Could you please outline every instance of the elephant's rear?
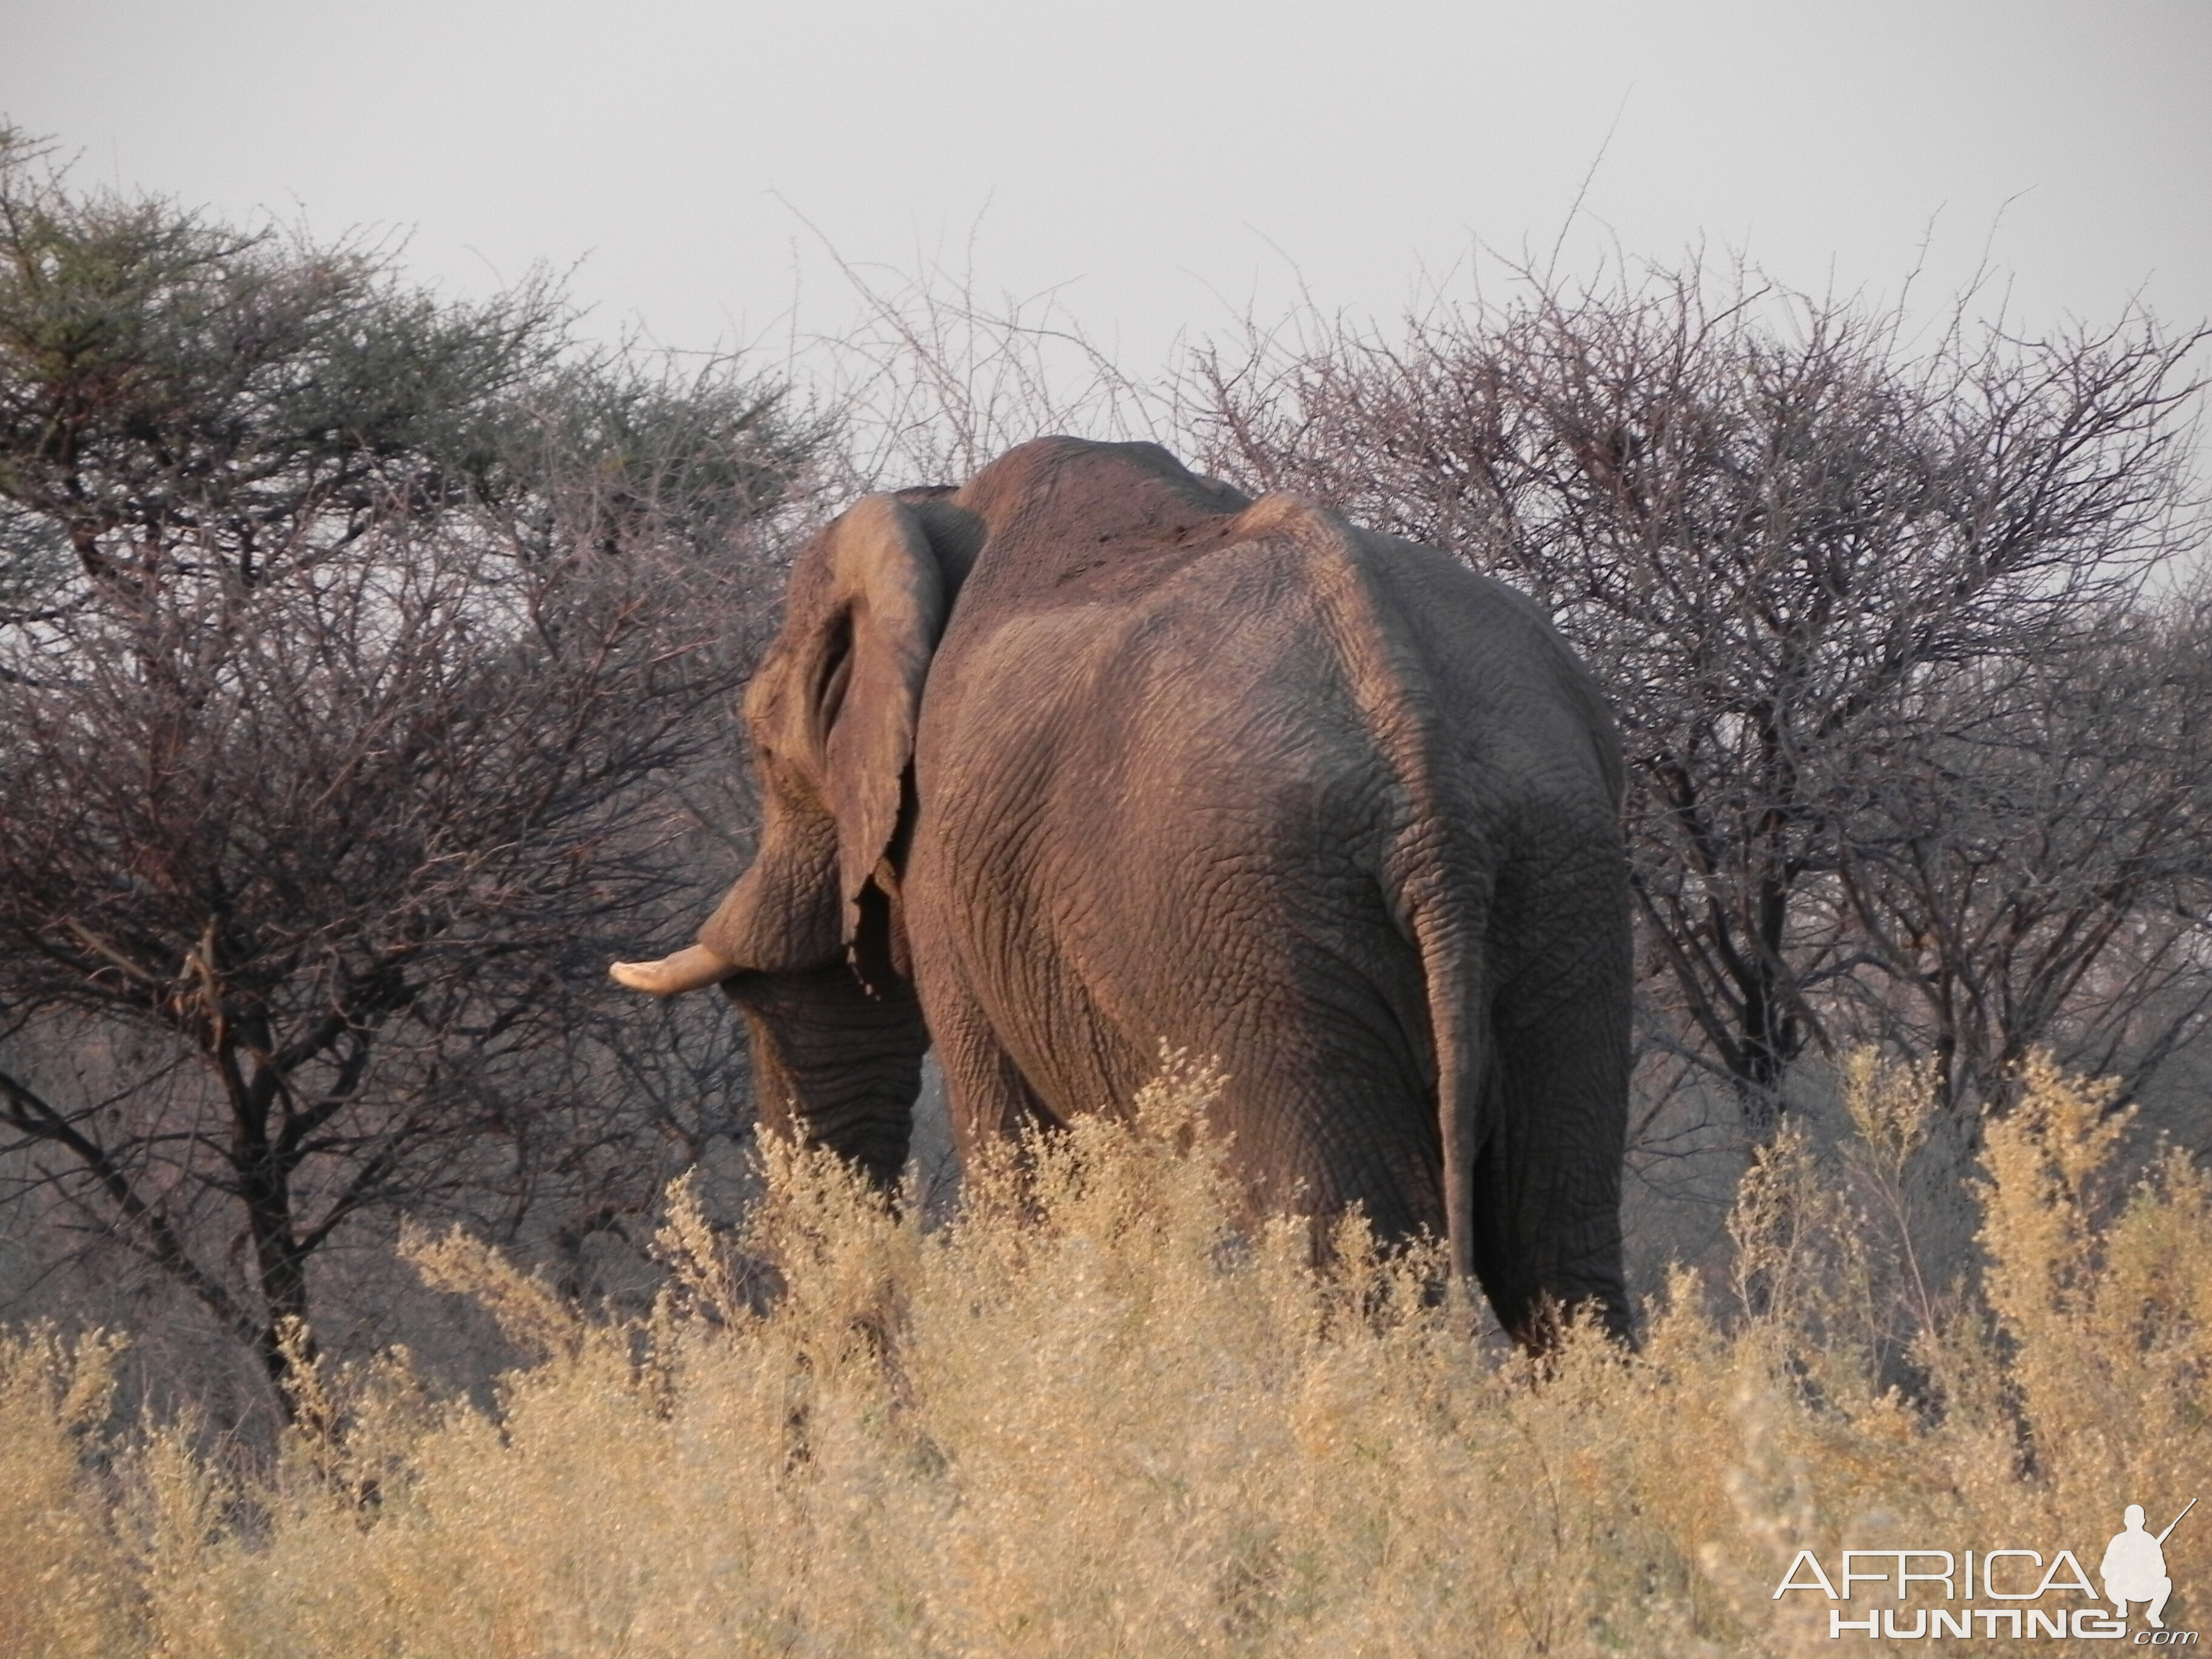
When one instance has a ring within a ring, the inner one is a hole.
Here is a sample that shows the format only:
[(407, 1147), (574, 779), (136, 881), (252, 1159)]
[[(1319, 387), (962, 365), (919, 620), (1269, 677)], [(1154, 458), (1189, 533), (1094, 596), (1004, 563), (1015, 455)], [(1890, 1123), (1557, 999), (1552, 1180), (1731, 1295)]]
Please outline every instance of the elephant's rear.
[(1439, 1154), (1438, 1205), (1456, 1266), (1479, 1276), (1504, 1323), (1528, 1340), (1541, 1340), (1549, 1304), (1595, 1304), (1609, 1328), (1626, 1336), (1630, 1321), (1620, 1257), (1620, 1194), (1627, 1111), (1631, 952), (1626, 868), (1619, 823), (1621, 772), (1616, 734), (1598, 687), (1532, 601), (1433, 550), (1356, 531), (1330, 515), (1291, 504), (1282, 509), (1285, 535), (1302, 546), (1340, 672), (1389, 782), (1390, 815), (1381, 833), (1380, 893), (1395, 926), (1417, 954), (1432, 1068), (1424, 1101)]
[[(1558, 671), (1571, 666), (1538, 617), (1437, 556), (1376, 544), (1295, 504), (1261, 503), (1212, 546), (1161, 559), (1158, 581), (1133, 592), (1125, 566), (1108, 602), (1087, 600), (1080, 585), (970, 631), (948, 698), (925, 717), (924, 832), (915, 864), (947, 944), (922, 975), (933, 1026), (987, 1027), (1000, 1080), (976, 1088), (1003, 1105), (1009, 1067), (1048, 1115), (1125, 1101), (1156, 1066), (1163, 1040), (1218, 1060), (1230, 1079), (1221, 1112), (1261, 1201), (1326, 1209), (1358, 1202), (1387, 1233), (1450, 1227), (1450, 1196), (1481, 1213), (1456, 1229), (1504, 1317), (1525, 1328), (1539, 1291), (1620, 1309), (1617, 1211), (1627, 964), (1607, 732)], [(1543, 912), (1571, 914), (1583, 946), (1546, 927)]]
[[(1460, 1048), (1471, 1109), (1463, 1126), (1465, 1255), (1509, 1324), (1532, 1336), (1544, 1303), (1595, 1304), (1615, 1334), (1627, 1335), (1630, 1318), (1622, 1267), (1619, 1203), (1627, 1125), (1632, 946), (1627, 868), (1619, 817), (1622, 777), (1617, 737), (1599, 688), (1531, 601), (1431, 551), (1371, 538), (1370, 569), (1413, 637), (1429, 687), (1444, 791), (1462, 803), (1495, 801), (1490, 887), (1479, 936), (1440, 928), (1429, 956), (1432, 1019), (1444, 1057), (1439, 1093), (1450, 1091), (1449, 1049)], [(1439, 1098), (1448, 1137), (1451, 1105)]]

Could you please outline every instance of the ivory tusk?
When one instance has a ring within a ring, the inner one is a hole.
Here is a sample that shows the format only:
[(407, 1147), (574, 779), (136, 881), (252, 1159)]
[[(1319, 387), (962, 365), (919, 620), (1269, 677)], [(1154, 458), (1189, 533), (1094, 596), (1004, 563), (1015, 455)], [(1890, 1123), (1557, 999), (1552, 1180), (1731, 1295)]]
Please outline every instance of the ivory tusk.
[(693, 990), (719, 981), (736, 971), (736, 964), (696, 944), (655, 962), (638, 963), (618, 962), (610, 965), (610, 976), (626, 988), (664, 997)]

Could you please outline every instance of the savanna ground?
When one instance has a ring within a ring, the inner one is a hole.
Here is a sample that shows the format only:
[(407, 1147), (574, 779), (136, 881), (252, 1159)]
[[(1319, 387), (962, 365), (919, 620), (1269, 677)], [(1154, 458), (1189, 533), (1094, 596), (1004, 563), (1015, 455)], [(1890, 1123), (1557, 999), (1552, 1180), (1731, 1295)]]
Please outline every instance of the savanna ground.
[[(1826, 1152), (1786, 1128), (1745, 1176), (1730, 1223), (1734, 1261), (1717, 1279), (1682, 1273), (1646, 1310), (1643, 1351), (1632, 1360), (1583, 1332), (1540, 1364), (1502, 1348), (1461, 1297), (1436, 1297), (1434, 1254), (1380, 1251), (1351, 1223), (1319, 1271), (1297, 1225), (1239, 1228), (1221, 1152), (1197, 1133), (1208, 1078), (1173, 1062), (1127, 1124), (1097, 1120), (968, 1177), (959, 1212), (939, 1225), (887, 1212), (823, 1157), (766, 1146), (766, 1195), (737, 1235), (720, 1236), (679, 1182), (659, 1243), (668, 1283), (646, 1317), (595, 1319), (463, 1235), (410, 1237), (404, 1251), (433, 1286), (477, 1299), (532, 1353), (488, 1401), (436, 1393), (398, 1350), (363, 1366), (303, 1368), (294, 1424), (270, 1458), (183, 1422), (111, 1421), (111, 1340), (17, 1331), (0, 1348), (0, 1652), (42, 1655), (1437, 1655), (1990, 1652), (2014, 1643), (1830, 1639), (1825, 1597), (1772, 1594), (1802, 1548), (1836, 1571), (1842, 1548), (2071, 1549), (2092, 1572), (2126, 1502), (2144, 1503), (2154, 1529), (2212, 1480), (2212, 1181), (2179, 1150), (2130, 1158), (2110, 1092), (2034, 1064), (2015, 1110), (1987, 1121), (1978, 1180), (1979, 1280), (1934, 1290), (1918, 1282), (1900, 1176), (1926, 1123), (1925, 1078), (1863, 1060), (1845, 1070), (1852, 1139)], [(2212, 1521), (2169, 1539), (2170, 1626), (2193, 1628), (2212, 1571)]]

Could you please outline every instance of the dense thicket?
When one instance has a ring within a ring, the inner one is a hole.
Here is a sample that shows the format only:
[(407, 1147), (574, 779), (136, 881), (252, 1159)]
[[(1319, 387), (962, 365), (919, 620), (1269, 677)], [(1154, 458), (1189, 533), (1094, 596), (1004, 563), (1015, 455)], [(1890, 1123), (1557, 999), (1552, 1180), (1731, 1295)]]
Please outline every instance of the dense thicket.
[[(665, 1174), (650, 1141), (694, 1118), (702, 1079), (665, 1089), (658, 1122), (635, 1074), (657, 1066), (635, 1019), (626, 1040), (598, 988), (606, 957), (702, 884), (672, 844), (673, 788), (727, 747), (727, 703), (778, 586), (773, 526), (822, 438), (726, 363), (685, 379), (574, 346), (556, 295), (535, 284), (476, 307), (410, 289), (374, 251), (233, 229), (159, 201), (73, 193), (20, 143), (0, 151), (0, 561), (13, 601), (0, 620), (0, 1123), (10, 1133), (9, 1200), (128, 1246), (184, 1288), (283, 1379), (286, 1322), (310, 1318), (308, 1260), (361, 1212), (474, 1201), (477, 1214), (568, 1206), (571, 1230), (649, 1206)], [(734, 1075), (703, 1085), (726, 1102)]]

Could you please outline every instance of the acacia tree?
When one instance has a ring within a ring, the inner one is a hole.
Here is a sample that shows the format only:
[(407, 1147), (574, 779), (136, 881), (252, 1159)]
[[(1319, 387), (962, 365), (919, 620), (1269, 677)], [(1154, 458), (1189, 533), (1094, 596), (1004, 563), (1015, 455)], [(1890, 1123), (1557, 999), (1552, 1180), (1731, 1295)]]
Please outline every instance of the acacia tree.
[[(626, 933), (696, 883), (672, 850), (664, 783), (720, 750), (726, 705), (776, 575), (777, 519), (823, 436), (725, 363), (678, 380), (621, 360), (568, 356), (562, 312), (538, 287), (472, 308), (409, 291), (376, 258), (217, 226), (158, 202), (75, 196), (20, 143), (0, 159), (0, 538), (25, 592), (0, 629), (0, 1038), (58, 1040), (73, 1030), (133, 1030), (185, 1062), (197, 1085), (101, 1099), (63, 1097), (21, 1064), (0, 1064), (0, 1120), (40, 1185), (154, 1262), (255, 1352), (282, 1398), (290, 1322), (309, 1316), (309, 1261), (349, 1219), (374, 1207), (431, 1201), (483, 1173), (486, 1136), (520, 1149), (536, 1137), (544, 1064), (590, 1028), (611, 926)], [(621, 1057), (600, 1055), (594, 1078), (618, 1081)]]
[[(1988, 694), (2029, 697), (2093, 666), (2107, 618), (2135, 604), (2146, 578), (2202, 543), (2202, 521), (2185, 489), (2197, 334), (2167, 335), (2149, 318), (2027, 342), (1970, 323), (1963, 304), (1946, 331), (1913, 345), (1902, 316), (1713, 279), (1695, 266), (1592, 291), (1528, 277), (1510, 302), (1432, 308), (1390, 339), (1329, 319), (1200, 361), (1194, 404), (1213, 465), (1264, 487), (1304, 490), (1405, 536), (1455, 548), (1540, 596), (1614, 694), (1632, 771), (1626, 823), (1651, 983), (1671, 1012), (1649, 1035), (1733, 1079), (1755, 1133), (1771, 1127), (1788, 1066), (1810, 1048), (1831, 1053), (1863, 1035), (1869, 979), (1892, 1016), (1919, 1002), (1929, 939), (1949, 939), (1965, 956), (1943, 971), (1984, 979), (2016, 974), (1983, 957), (2000, 935), (1960, 917), (1914, 929), (1912, 951), (1884, 948), (1869, 928), (1903, 897), (1893, 781), (1922, 780), (1916, 808), (1955, 830), (1990, 812), (1990, 773), (1963, 760), (1966, 712)], [(2121, 920), (2166, 902), (2191, 823), (2180, 799), (2203, 784), (2203, 757), (2134, 769), (2142, 842), (2112, 843), (2080, 822), (2062, 832), (2089, 862), (2075, 890), (2100, 925), (2071, 930), (2042, 992), (1985, 1008), (1996, 1028), (1970, 1042), (1936, 1032), (1954, 1096), (1989, 1094), (2008, 1059), (2046, 1035), (2135, 937)], [(2107, 707), (2115, 742), (2142, 709)], [(2013, 757), (2050, 767), (2023, 732)]]
[(2141, 1081), (2208, 1025), (2212, 1003), (2206, 899), (2212, 895), (2212, 673), (2201, 597), (2185, 593), (2163, 603), (2083, 619), (2083, 636), (2050, 656), (1984, 665), (1946, 680), (1917, 713), (1924, 736), (1913, 744), (1864, 756), (1838, 847), (1835, 925), (1868, 963), (1836, 985), (1858, 1031), (1926, 1051), (1956, 1105), (1974, 1084), (2014, 1076), (2033, 1046), (2057, 1048), (2077, 1070)]

